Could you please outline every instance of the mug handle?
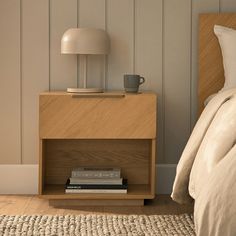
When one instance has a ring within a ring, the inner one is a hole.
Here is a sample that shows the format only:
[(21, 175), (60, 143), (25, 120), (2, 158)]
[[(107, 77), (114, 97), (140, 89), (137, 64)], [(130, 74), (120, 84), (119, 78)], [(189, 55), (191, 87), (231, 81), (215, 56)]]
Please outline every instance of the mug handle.
[(139, 82), (140, 85), (144, 83), (145, 82), (145, 78), (144, 77), (140, 77), (140, 84)]

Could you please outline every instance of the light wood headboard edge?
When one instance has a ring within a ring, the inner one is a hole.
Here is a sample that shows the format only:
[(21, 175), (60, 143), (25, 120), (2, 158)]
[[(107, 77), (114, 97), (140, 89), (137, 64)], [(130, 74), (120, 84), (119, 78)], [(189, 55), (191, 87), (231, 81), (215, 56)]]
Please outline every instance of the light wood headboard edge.
[(223, 87), (224, 81), (224, 74), (222, 58), (221, 52), (217, 37), (215, 35), (213, 29), (215, 24), (218, 24), (227, 26), (227, 20), (230, 14), (211, 13), (209, 14), (200, 14), (199, 19), (199, 70), (198, 93), (198, 110), (199, 116), (204, 108), (204, 102), (211, 94), (216, 93)]

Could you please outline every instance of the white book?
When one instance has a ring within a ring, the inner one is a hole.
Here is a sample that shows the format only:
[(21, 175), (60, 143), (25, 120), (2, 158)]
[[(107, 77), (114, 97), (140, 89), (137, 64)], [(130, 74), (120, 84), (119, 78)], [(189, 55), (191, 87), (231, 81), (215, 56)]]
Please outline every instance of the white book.
[(75, 193), (73, 194), (82, 193), (114, 193), (118, 194), (123, 193), (121, 194), (126, 193), (127, 193), (127, 189), (67, 189), (66, 188), (65, 193), (73, 193), (71, 194)]
[(97, 184), (110, 185), (108, 184), (117, 185), (121, 185), (123, 181), (123, 178), (85, 178), (73, 177), (71, 178), (70, 179), (70, 184)]
[(76, 177), (85, 178), (120, 178), (121, 172), (120, 168), (101, 167), (100, 167), (80, 167), (72, 170), (72, 174), (71, 176), (72, 178)]

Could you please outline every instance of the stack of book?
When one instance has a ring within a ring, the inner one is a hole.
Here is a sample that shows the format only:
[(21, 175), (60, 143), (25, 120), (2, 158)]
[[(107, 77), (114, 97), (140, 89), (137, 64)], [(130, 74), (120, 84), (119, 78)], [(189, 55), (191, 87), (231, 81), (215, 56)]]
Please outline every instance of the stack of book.
[(65, 188), (65, 192), (68, 193), (123, 193), (127, 193), (127, 180), (122, 178), (121, 177), (121, 172), (120, 168), (106, 168), (80, 167), (82, 168), (77, 168), (72, 170), (71, 176), (67, 181)]

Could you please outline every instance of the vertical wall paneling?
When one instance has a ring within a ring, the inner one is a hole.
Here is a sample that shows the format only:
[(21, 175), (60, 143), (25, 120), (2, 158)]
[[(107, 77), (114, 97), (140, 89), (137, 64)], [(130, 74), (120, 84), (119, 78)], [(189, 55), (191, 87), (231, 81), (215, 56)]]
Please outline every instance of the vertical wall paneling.
[(0, 43), (0, 104), (1, 108), (0, 123), (0, 144), (0, 164), (32, 164), (37, 163), (38, 148), (38, 93), (49, 88), (53, 90), (64, 90), (68, 87), (76, 87), (79, 74), (76, 55), (61, 55), (60, 51), (61, 37), (68, 28), (75, 27), (92, 27), (106, 29), (111, 39), (111, 51), (108, 57), (105, 71), (101, 56), (91, 56), (88, 61), (88, 86), (100, 86), (102, 77), (107, 73), (107, 81), (108, 89), (123, 90), (123, 74), (128, 73), (135, 73), (143, 75), (146, 79), (145, 84), (140, 88), (157, 91), (158, 96), (158, 163), (177, 163), (197, 118), (198, 47), (198, 14), (205, 12), (231, 12), (236, 11), (236, 0), (230, 0), (91, 0), (10, 0), (0, 0), (0, 28), (1, 32)]
[(60, 53), (61, 38), (63, 34), (67, 29), (72, 28), (77, 28), (77, 0), (50, 0), (50, 86), (51, 90), (64, 90), (68, 87), (77, 87), (77, 55), (64, 54), (64, 55)]
[[(134, 67), (135, 73), (139, 74), (145, 77), (146, 81), (141, 87), (141, 89), (150, 90), (154, 90), (158, 95), (158, 149), (157, 147), (158, 152), (157, 157), (158, 162), (163, 162), (163, 125), (162, 102), (162, 22), (162, 0), (152, 0), (146, 1), (140, 0), (136, 0), (135, 5), (135, 35), (134, 39), (135, 45), (135, 63)], [(152, 25), (155, 21), (155, 26)]]
[(49, 4), (48, 0), (35, 1), (29, 0), (22, 0), (22, 51), (22, 63), (21, 61), (22, 69), (22, 158), (23, 164), (33, 164), (37, 162), (38, 152), (38, 97), (39, 93), (49, 89)]
[(123, 75), (127, 73), (133, 73), (134, 61), (133, 54), (134, 56), (134, 48), (133, 44), (134, 32), (133, 28), (134, 26), (134, 0), (107, 0), (107, 28), (111, 41), (111, 52), (108, 57), (108, 74), (107, 72), (108, 88), (111, 89), (123, 89)]
[(234, 0), (219, 0), (220, 2), (220, 11), (223, 12), (235, 12), (236, 10), (236, 1)]
[(190, 69), (191, 63), (190, 59), (191, 51), (191, 1), (187, 0), (164, 0), (164, 57), (163, 61), (164, 65), (164, 75), (165, 85), (164, 89), (165, 109), (165, 161), (168, 163), (175, 163), (179, 160), (180, 156), (190, 134)]
[[(85, 27), (92, 28), (105, 29), (105, 0), (79, 0), (78, 11), (78, 23), (79, 27)], [(102, 87), (103, 85), (103, 80), (105, 71), (104, 70), (104, 56), (100, 55), (90, 55), (88, 56), (87, 73), (87, 83), (88, 87)], [(80, 77), (79, 81), (81, 82), (82, 78)]]
[(219, 0), (196, 0), (198, 1), (193, 0), (192, 3), (192, 55), (192, 68), (191, 89), (191, 127), (193, 128), (196, 122), (198, 117), (197, 115), (198, 107), (197, 102), (198, 94), (197, 96), (198, 78), (198, 21), (199, 13), (219, 12)]
[(21, 135), (21, 125), (20, 127), (21, 113), (20, 109), (21, 103), (21, 88), (20, 90), (21, 82), (20, 57), (20, 26), (21, 22), (20, 15), (20, 0), (1, 0), (0, 5), (0, 30), (1, 34), (0, 41), (0, 89), (1, 87), (0, 100), (1, 113), (0, 118), (0, 164), (17, 164), (21, 163), (21, 143), (20, 139)]

